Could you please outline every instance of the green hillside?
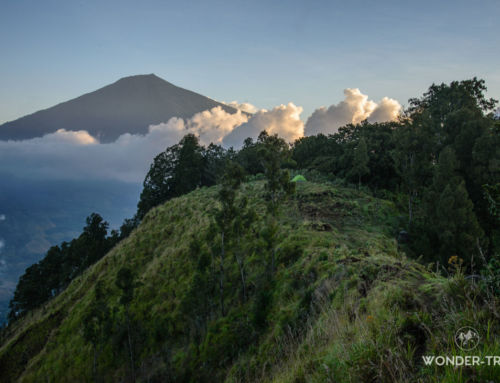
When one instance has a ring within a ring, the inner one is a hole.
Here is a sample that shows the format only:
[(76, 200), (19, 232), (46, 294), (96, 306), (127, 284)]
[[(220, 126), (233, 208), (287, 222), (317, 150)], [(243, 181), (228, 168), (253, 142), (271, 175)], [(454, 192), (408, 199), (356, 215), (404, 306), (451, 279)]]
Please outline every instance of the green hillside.
[[(242, 192), (257, 213), (258, 218), (238, 245), (246, 255), (244, 262), (248, 297), (244, 298), (238, 264), (228, 255), (224, 262), (224, 317), (220, 311), (219, 266), (207, 239), (212, 236), (209, 226), (219, 187), (202, 188), (152, 209), (132, 234), (70, 284), (66, 290), (43, 306), (15, 322), (5, 331), (0, 350), (0, 381), (43, 382), (127, 381), (158, 382), (418, 382), (436, 381), (455, 382), (500, 380), (500, 367), (477, 366), (460, 368), (423, 365), (422, 355), (500, 355), (498, 309), (494, 299), (461, 273), (459, 265), (449, 264), (449, 277), (441, 276), (414, 260), (407, 258), (396, 242), (399, 214), (394, 204), (354, 190), (327, 183), (298, 182), (296, 194), (283, 205), (279, 224), (276, 272), (267, 272), (269, 253), (263, 233), (265, 209), (263, 180), (243, 183)], [(108, 327), (102, 332), (95, 349), (84, 337), (86, 316), (96, 298), (96, 287), (104, 292), (104, 301), (109, 309)], [(135, 276), (135, 287), (129, 309), (129, 329), (132, 358), (126, 346), (125, 307), (120, 298), (122, 293), (115, 283), (122, 266), (127, 266)], [(466, 353), (457, 349), (453, 340), (456, 329), (469, 324), (481, 335), (480, 345), (472, 352)]]

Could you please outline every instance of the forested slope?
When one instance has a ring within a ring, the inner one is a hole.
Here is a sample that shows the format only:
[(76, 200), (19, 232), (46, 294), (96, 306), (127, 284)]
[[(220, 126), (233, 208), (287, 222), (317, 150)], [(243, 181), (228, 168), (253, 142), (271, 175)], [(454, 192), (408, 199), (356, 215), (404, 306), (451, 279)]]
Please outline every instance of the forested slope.
[[(459, 375), (450, 367), (424, 367), (421, 355), (465, 354), (454, 346), (453, 337), (456, 329), (471, 324), (482, 336), (474, 355), (494, 355), (500, 352), (497, 301), (478, 283), (466, 278), (459, 265), (450, 263), (447, 278), (406, 257), (396, 240), (400, 216), (394, 204), (355, 190), (328, 183), (300, 182), (295, 194), (284, 202), (277, 217), (278, 225), (271, 225), (266, 210), (266, 191), (262, 180), (242, 184), (234, 205), (246, 213), (243, 234), (228, 238), (221, 247), (221, 233), (215, 224), (221, 187), (201, 188), (152, 209), (133, 233), (71, 283), (68, 288), (42, 307), (28, 313), (6, 329), (0, 350), (0, 382), (87, 381), (228, 382), (251, 381), (259, 382), (482, 381), (500, 379), (499, 368), (483, 366), (464, 368)], [(273, 253), (276, 262), (270, 267)]]

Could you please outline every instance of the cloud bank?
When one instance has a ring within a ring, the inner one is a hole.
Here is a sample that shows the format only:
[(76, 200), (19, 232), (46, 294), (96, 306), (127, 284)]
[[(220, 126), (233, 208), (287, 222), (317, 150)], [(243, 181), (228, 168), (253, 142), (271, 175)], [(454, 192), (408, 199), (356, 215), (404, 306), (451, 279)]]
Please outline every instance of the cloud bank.
[(110, 179), (128, 182), (142, 182), (152, 160), (156, 155), (177, 142), (187, 133), (197, 134), (202, 144), (221, 143), (223, 137), (237, 126), (247, 121), (249, 117), (239, 111), (234, 114), (227, 113), (219, 107), (199, 113), (189, 119), (173, 118), (166, 123), (150, 126), (147, 135), (123, 134), (113, 143), (101, 143), (85, 131), (72, 131), (62, 129), (42, 137), (20, 141), (0, 141), (0, 173), (4, 173), (39, 179)]
[[(401, 108), (400, 104), (395, 100), (385, 97), (378, 103), (371, 101), (357, 89), (345, 89), (345, 99), (338, 104), (315, 110), (305, 125), (300, 117), (303, 109), (291, 102), (286, 105), (279, 105), (269, 110), (263, 109), (259, 110), (251, 104), (233, 101), (227, 104), (236, 107), (237, 112), (233, 114), (225, 112), (220, 106), (196, 114), (189, 119), (173, 118), (166, 122), (150, 126), (146, 135), (123, 134), (113, 143), (101, 143), (86, 131), (73, 131), (69, 127), (41, 137), (20, 141), (0, 141), (0, 173), (38, 179), (107, 179), (138, 183), (142, 182), (152, 160), (156, 155), (177, 142), (188, 133), (196, 134), (204, 146), (213, 143), (229, 147), (240, 148), (247, 137), (257, 138), (261, 131), (266, 130), (271, 134), (277, 134), (288, 142), (292, 142), (305, 134), (334, 133), (339, 127), (348, 123), (358, 123), (366, 119), (371, 122), (387, 121), (396, 118)], [(0, 220), (4, 219), (4, 215), (0, 215)]]
[(356, 124), (361, 122), (366, 119), (370, 122), (384, 122), (396, 119), (401, 110), (401, 106), (398, 101), (385, 97), (377, 104), (373, 101), (369, 100), (367, 95), (362, 94), (360, 90), (356, 88), (349, 88), (344, 90), (345, 99), (337, 104), (316, 109), (306, 122), (305, 131), (305, 135), (315, 135), (319, 133), (328, 134), (333, 134), (337, 132), (339, 128), (350, 123)]
[(206, 145), (212, 143), (221, 144), (224, 137), (232, 131), (235, 127), (239, 126), (248, 121), (249, 117), (240, 110), (233, 114), (226, 112), (219, 106), (196, 114), (185, 121), (180, 118), (172, 118), (166, 123), (150, 126), (150, 134), (152, 130), (170, 134), (176, 143), (187, 133), (192, 133), (199, 136), (201, 144)]
[(252, 114), (257, 113), (259, 109), (253, 105), (249, 103), (243, 102), (245, 103), (239, 103), (236, 101), (232, 101), (230, 102), (221, 102), (223, 103), (234, 108), (243, 112), (249, 113)]
[(304, 136), (304, 124), (300, 118), (303, 108), (295, 105), (291, 102), (286, 105), (281, 105), (276, 107), (269, 111), (263, 109), (254, 114), (247, 122), (238, 126), (229, 133), (223, 140), (223, 144), (227, 147), (231, 146), (235, 148), (240, 148), (247, 137), (250, 137), (254, 139), (258, 137), (259, 133), (265, 130), (270, 134), (277, 134), (288, 142), (292, 142), (296, 139)]

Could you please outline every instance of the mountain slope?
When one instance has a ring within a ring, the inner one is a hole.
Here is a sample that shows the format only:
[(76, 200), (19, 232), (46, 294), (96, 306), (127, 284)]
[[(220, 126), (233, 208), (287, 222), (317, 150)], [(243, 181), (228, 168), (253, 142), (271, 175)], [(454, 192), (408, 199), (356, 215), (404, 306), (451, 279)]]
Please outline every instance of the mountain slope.
[[(499, 326), (470, 283), (459, 273), (449, 278), (440, 277), (399, 252), (393, 236), (397, 214), (393, 204), (350, 189), (309, 182), (298, 185), (297, 195), (286, 204), (280, 221), (277, 269), (272, 277), (265, 271), (270, 254), (263, 243), (265, 220), (261, 219), (239, 245), (247, 253), (246, 266), (249, 300), (243, 301), (238, 269), (231, 256), (224, 260), (226, 316), (221, 316), (218, 303), (220, 287), (211, 285), (212, 276), (218, 281), (219, 267), (204, 266), (203, 254), (212, 248), (206, 244), (214, 234), (207, 233), (217, 188), (203, 188), (169, 202), (149, 212), (137, 230), (44, 307), (15, 323), (4, 332), (0, 355), (0, 381), (92, 381), (94, 354), (96, 358), (96, 375), (104, 381), (132, 381), (132, 375), (123, 330), (119, 325), (125, 314), (115, 281), (121, 267), (129, 266), (137, 276), (137, 285), (129, 311), (132, 318), (136, 381), (167, 382), (242, 382), (354, 382), (467, 381), (497, 380), (500, 373), (493, 367), (481, 366), (474, 370), (464, 369), (459, 378), (452, 367), (423, 367), (421, 356), (454, 353), (453, 334), (461, 326), (472, 323), (484, 337), (475, 354), (494, 355), (499, 353)], [(95, 297), (97, 284), (103, 288), (112, 319), (96, 355), (84, 336), (84, 318)], [(243, 185), (243, 192), (262, 219), (264, 213), (263, 182), (257, 181)]]
[(235, 109), (193, 92), (176, 86), (154, 75), (155, 74), (125, 77), (112, 84), (71, 100), (0, 125), (0, 140), (19, 140), (42, 136), (60, 129), (73, 130), (86, 130), (92, 135), (99, 138), (103, 142), (110, 142), (115, 140), (123, 133), (139, 134), (146, 134), (149, 125), (168, 121), (172, 117), (188, 118), (199, 112), (219, 106), (228, 112), (235, 113)]
[(137, 199), (142, 185), (114, 181), (28, 180), (0, 173), (2, 183), (0, 194), (0, 212), (4, 217), (0, 222), (0, 241), (5, 245), (0, 247), (0, 324), (7, 320), (8, 306), (19, 278), (29, 266), (39, 261), (50, 247), (65, 241), (69, 241), (79, 235), (85, 223), (85, 218), (93, 212), (98, 212), (104, 217), (113, 229), (119, 228), (125, 218), (133, 216), (136, 210)]

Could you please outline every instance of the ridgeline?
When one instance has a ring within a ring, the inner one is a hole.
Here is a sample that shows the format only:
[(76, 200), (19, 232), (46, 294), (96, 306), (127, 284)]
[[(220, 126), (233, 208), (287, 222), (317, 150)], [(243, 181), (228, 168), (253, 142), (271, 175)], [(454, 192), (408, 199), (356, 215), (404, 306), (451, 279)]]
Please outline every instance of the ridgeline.
[[(38, 382), (43, 381), (244, 382), (467, 381), (471, 376), (480, 381), (500, 379), (499, 368), (484, 366), (463, 370), (461, 380), (457, 380), (453, 367), (424, 366), (422, 355), (468, 355), (455, 347), (453, 336), (458, 328), (471, 323), (482, 336), (474, 355), (494, 355), (500, 350), (498, 321), (495, 315), (494, 299), (461, 272), (459, 266), (450, 268), (449, 276), (445, 277), (406, 257), (396, 242), (399, 214), (393, 202), (375, 198), (358, 190), (342, 187), (329, 182), (304, 182), (297, 184), (297, 192), (282, 205), (276, 236), (276, 269), (269, 271), (270, 250), (266, 240), (266, 192), (263, 181), (255, 180), (243, 184), (239, 192), (256, 214), (247, 233), (219, 265), (217, 241), (210, 243), (212, 216), (220, 186), (201, 188), (152, 209), (134, 232), (78, 277), (61, 293), (42, 307), (28, 313), (6, 329), (0, 352), (0, 381)], [(232, 255), (239, 251), (245, 252), (246, 298), (243, 294), (239, 268)], [(224, 269), (223, 313), (220, 309), (220, 266)], [(101, 315), (90, 315), (97, 306)]]

